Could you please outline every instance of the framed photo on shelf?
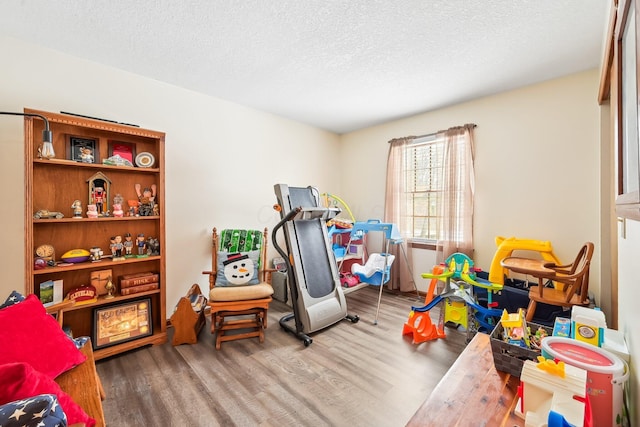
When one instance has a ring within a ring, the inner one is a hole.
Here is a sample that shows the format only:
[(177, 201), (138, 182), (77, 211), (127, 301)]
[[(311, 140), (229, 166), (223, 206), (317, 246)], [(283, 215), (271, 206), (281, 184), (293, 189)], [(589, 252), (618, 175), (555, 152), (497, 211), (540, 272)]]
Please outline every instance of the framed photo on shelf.
[(152, 335), (151, 298), (141, 299), (94, 309), (93, 335), (92, 339), (94, 351), (95, 350)]
[(116, 141), (108, 141), (108, 153), (109, 157), (113, 156), (118, 155), (122, 158), (128, 160), (133, 167), (136, 155), (135, 145), (131, 143)]
[(91, 138), (67, 135), (67, 159), (84, 163), (97, 163), (99, 159), (98, 140)]

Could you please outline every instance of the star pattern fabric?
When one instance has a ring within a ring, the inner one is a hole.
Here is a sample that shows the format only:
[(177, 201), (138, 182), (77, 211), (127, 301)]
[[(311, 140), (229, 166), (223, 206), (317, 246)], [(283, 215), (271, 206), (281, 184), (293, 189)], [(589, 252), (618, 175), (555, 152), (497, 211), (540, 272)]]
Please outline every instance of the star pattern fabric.
[(18, 292), (14, 290), (0, 307), (0, 309), (8, 307), (12, 305), (20, 302), (24, 300), (25, 298), (23, 295)]
[(51, 394), (42, 394), (30, 398), (14, 401), (0, 406), (0, 426), (5, 427), (67, 427), (67, 419), (65, 414), (59, 404), (55, 395)]

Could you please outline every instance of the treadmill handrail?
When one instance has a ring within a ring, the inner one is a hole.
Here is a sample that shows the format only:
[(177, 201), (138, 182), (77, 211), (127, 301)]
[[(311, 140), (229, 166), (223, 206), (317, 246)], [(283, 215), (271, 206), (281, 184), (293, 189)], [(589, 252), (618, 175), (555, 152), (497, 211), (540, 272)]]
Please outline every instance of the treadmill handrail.
[(293, 220), (300, 220), (321, 219), (328, 220), (333, 218), (338, 215), (342, 210), (338, 208), (312, 207), (298, 207), (291, 211), (295, 213)]

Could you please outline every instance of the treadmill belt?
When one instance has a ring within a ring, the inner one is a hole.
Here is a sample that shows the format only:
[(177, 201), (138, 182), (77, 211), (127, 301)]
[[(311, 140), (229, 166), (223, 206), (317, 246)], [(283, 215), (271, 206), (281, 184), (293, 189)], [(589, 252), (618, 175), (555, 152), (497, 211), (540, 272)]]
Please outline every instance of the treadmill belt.
[(309, 295), (314, 298), (324, 297), (334, 291), (335, 283), (333, 277), (322, 228), (323, 226), (319, 218), (312, 220), (295, 220), (294, 224), (296, 231), (298, 245), (302, 262), (301, 266)]

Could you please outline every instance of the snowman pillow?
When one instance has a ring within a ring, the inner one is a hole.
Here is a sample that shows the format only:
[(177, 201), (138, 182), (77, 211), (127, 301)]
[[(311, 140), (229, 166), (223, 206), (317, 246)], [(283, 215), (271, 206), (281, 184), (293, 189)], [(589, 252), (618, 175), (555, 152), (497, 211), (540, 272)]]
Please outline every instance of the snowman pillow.
[(259, 284), (258, 274), (260, 250), (232, 253), (228, 252), (218, 252), (217, 259), (217, 267), (216, 286), (241, 286)]

